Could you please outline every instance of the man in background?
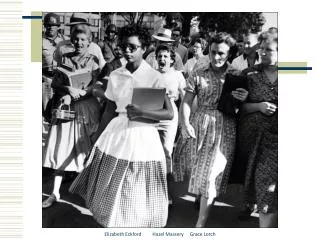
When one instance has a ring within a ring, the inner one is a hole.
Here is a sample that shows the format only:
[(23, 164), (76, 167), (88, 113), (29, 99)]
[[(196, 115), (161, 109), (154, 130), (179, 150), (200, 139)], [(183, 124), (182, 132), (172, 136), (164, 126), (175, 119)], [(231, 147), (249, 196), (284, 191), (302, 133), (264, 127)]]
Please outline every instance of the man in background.
[[(167, 45), (172, 46), (172, 45), (174, 41), (171, 37), (172, 33), (173, 32), (169, 29), (165, 28), (160, 28), (157, 33), (151, 36), (155, 39), (155, 50), (159, 45), (163, 44)], [(155, 69), (158, 69), (158, 63), (156, 59), (155, 52), (156, 51), (153, 51), (147, 56), (146, 61), (149, 65)], [(173, 66), (176, 70), (184, 72), (184, 68), (182, 60), (179, 54), (176, 51), (175, 58), (175, 62)]]
[(244, 42), (243, 40), (244, 47), (243, 54), (240, 55), (233, 60), (231, 64), (235, 69), (241, 71), (247, 68), (260, 63), (259, 55), (257, 51), (259, 48), (258, 34), (254, 33), (249, 33), (244, 36)]
[(118, 43), (117, 36), (117, 27), (113, 24), (109, 24), (111, 25), (108, 25), (105, 32), (106, 34), (106, 36), (103, 41), (99, 43), (99, 45), (101, 48), (103, 56), (106, 62), (109, 63), (115, 58), (115, 49), (117, 46), (117, 41)]
[(174, 49), (180, 56), (182, 60), (183, 64), (185, 64), (187, 62), (188, 58), (188, 49), (184, 46), (181, 43), (181, 29), (179, 28), (174, 28), (172, 32), (172, 37), (174, 41), (173, 45)]
[[(42, 88), (43, 92), (42, 97), (42, 109), (44, 118), (49, 118), (49, 114), (47, 117), (46, 111), (47, 105), (53, 94), (51, 87), (52, 79), (53, 75), (53, 71), (57, 64), (54, 60), (54, 52), (56, 51), (57, 45), (61, 42), (66, 40), (67, 38), (59, 32), (60, 24), (60, 18), (57, 14), (53, 13), (49, 13), (44, 16), (43, 22), (45, 30), (42, 40)], [(50, 119), (45, 119), (48, 121)]]

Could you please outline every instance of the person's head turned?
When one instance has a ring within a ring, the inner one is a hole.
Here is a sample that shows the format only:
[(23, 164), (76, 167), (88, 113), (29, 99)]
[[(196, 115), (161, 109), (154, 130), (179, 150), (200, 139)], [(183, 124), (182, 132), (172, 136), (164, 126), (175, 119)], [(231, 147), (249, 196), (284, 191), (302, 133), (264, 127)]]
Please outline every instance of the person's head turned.
[(74, 45), (75, 51), (78, 54), (82, 54), (86, 52), (92, 39), (92, 36), (90, 28), (88, 25), (77, 25), (72, 28), (71, 37), (71, 39), (70, 39), (73, 45)]
[(261, 60), (262, 64), (267, 65), (276, 65), (278, 61), (278, 39), (277, 34), (273, 34), (269, 32), (265, 32), (261, 34), (260, 38), (261, 40), (260, 47), (259, 51), (260, 51)]
[(119, 41), (121, 45), (123, 52), (124, 55), (128, 62), (129, 63), (135, 62), (138, 61), (142, 61), (142, 57), (150, 41), (150, 35), (147, 29), (139, 25), (127, 25), (122, 28), (119, 33)]
[(236, 43), (235, 39), (229, 34), (224, 32), (218, 32), (210, 39), (209, 50), (209, 55), (211, 63), (214, 68), (219, 68), (223, 66), (227, 61), (229, 57), (230, 49), (234, 47)]
[(169, 45), (162, 44), (157, 47), (155, 53), (159, 68), (158, 70), (163, 73), (164, 72), (168, 72), (175, 62), (175, 52), (171, 46)]

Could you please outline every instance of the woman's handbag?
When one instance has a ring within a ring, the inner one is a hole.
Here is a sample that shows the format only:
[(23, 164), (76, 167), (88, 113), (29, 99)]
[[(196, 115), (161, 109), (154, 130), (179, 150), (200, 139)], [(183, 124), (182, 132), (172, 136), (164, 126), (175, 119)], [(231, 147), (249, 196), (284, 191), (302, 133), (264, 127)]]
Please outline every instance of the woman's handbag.
[(65, 121), (71, 121), (75, 119), (75, 115), (76, 115), (75, 111), (72, 111), (71, 108), (70, 104), (64, 104), (62, 101), (61, 104), (56, 108), (52, 110), (52, 122), (54, 123), (60, 120)]

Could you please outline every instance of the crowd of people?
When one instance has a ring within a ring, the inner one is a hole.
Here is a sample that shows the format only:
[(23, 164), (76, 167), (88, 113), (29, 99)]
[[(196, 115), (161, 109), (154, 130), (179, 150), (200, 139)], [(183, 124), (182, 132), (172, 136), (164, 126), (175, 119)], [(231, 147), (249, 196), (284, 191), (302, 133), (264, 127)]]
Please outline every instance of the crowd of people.
[[(82, 13), (74, 13), (70, 19), (70, 39), (59, 32), (60, 18), (55, 12), (44, 15), (43, 58), (43, 117), (50, 125), (43, 155), (43, 167), (54, 169), (54, 181), (52, 193), (42, 204), (43, 209), (50, 207), (59, 200), (61, 183), (66, 172), (73, 171), (78, 173), (70, 187), (69, 191), (82, 197), (95, 220), (104, 227), (165, 227), (170, 209), (174, 208), (172, 182), (189, 179), (188, 192), (196, 196), (195, 204), (200, 209), (195, 227), (204, 227), (215, 199), (227, 191), (231, 170), (240, 172), (245, 194), (243, 201), (242, 217), (250, 215), (255, 205), (258, 212), (260, 227), (277, 227), (278, 185), (278, 96), (277, 63), (278, 42), (277, 29), (272, 28), (262, 33), (244, 33), (243, 38), (235, 40), (229, 33), (218, 32), (206, 39), (196, 35), (189, 41), (182, 42), (181, 29), (163, 26), (153, 35), (140, 25), (128, 25), (119, 29), (113, 24), (107, 25), (105, 38), (96, 43), (92, 41), (92, 35), (88, 21)], [(134, 88), (163, 88), (166, 92), (162, 109), (145, 110), (131, 102)], [(87, 71), (86, 80), (79, 79), (83, 85), (73, 84), (62, 68), (74, 73)]]

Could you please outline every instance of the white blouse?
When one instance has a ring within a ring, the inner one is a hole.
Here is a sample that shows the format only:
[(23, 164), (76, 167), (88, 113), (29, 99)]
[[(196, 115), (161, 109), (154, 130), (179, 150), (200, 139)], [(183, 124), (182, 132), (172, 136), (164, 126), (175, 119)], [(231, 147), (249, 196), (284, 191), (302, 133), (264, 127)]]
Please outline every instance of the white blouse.
[(132, 102), (133, 88), (165, 88), (163, 78), (159, 72), (152, 68), (149, 64), (142, 60), (140, 66), (132, 73), (125, 68), (127, 67), (124, 66), (113, 71), (110, 75), (105, 95), (108, 99), (115, 102), (117, 106), (116, 112), (126, 112), (126, 106)]

